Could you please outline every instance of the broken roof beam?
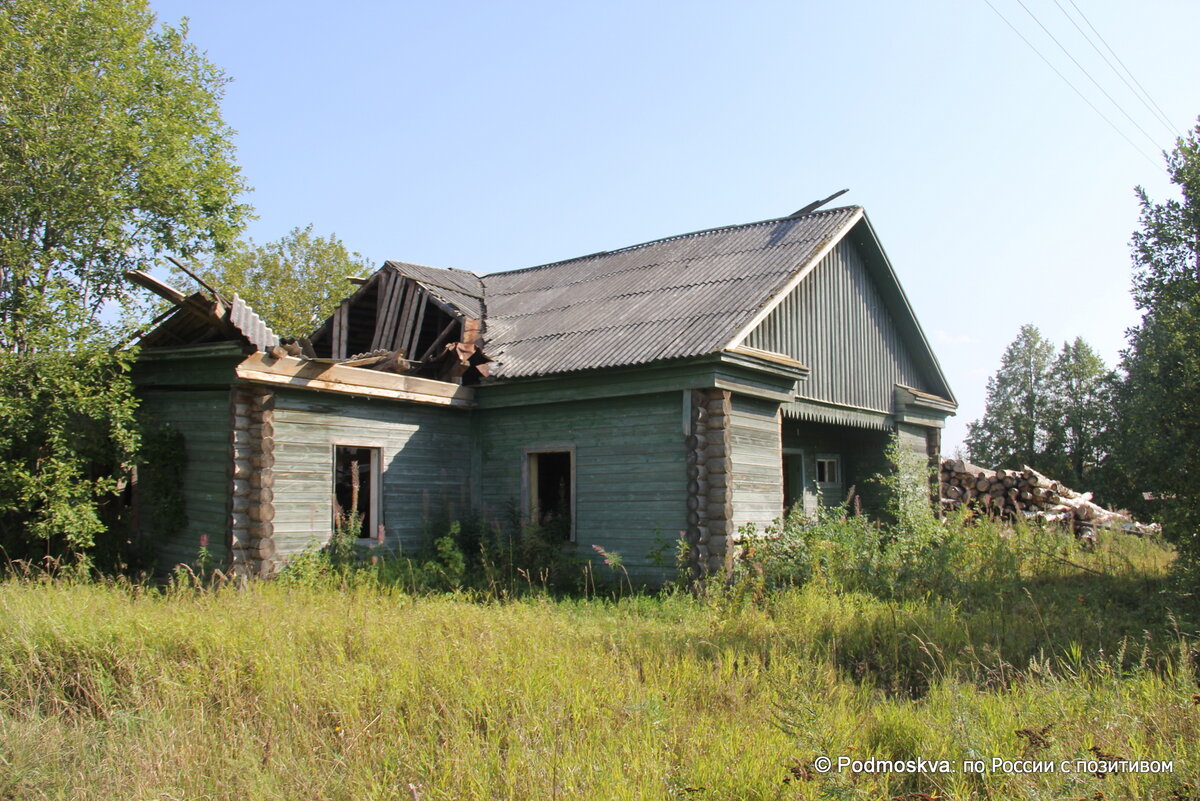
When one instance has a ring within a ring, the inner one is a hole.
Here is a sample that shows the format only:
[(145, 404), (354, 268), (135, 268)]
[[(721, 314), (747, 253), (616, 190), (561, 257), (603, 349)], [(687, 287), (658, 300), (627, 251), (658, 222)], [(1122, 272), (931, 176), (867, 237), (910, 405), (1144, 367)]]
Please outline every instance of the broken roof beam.
[(371, 345), (372, 349), (383, 348), (395, 316), (395, 310), (398, 306), (399, 294), (403, 288), (403, 279), (393, 271), (379, 273), (378, 286), (376, 297), (375, 327)]
[(148, 273), (140, 270), (129, 270), (124, 274), (127, 280), (152, 292), (166, 299), (176, 305), (182, 305), (187, 297), (180, 291), (160, 281)]
[(422, 355), (419, 361), (424, 362), (428, 361), (434, 354), (438, 348), (448, 341), (453, 331), (460, 323), (460, 319), (452, 317), (450, 321), (442, 330), (431, 345), (425, 351)]

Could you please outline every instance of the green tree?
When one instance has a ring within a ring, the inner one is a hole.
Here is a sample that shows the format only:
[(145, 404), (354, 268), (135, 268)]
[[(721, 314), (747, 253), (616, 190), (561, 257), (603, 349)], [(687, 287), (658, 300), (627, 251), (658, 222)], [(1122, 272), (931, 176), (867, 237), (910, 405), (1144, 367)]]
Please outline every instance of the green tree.
[(1047, 384), (1049, 399), (1045, 424), (1049, 437), (1043, 462), (1057, 477), (1078, 488), (1091, 488), (1092, 478), (1104, 455), (1102, 442), (1105, 428), (1110, 418), (1112, 374), (1098, 354), (1080, 337), (1073, 342), (1065, 343), (1050, 367)]
[(1040, 466), (1052, 433), (1048, 424), (1050, 404), (1049, 377), (1054, 354), (1053, 347), (1033, 324), (1021, 326), (1017, 338), (1005, 349), (998, 372), (988, 380), (984, 417), (969, 424), (965, 442), (970, 460), (988, 466), (1003, 464)]
[(304, 228), (295, 228), (278, 241), (257, 245), (252, 241), (238, 243), (235, 247), (215, 256), (209, 268), (199, 271), (205, 280), (223, 293), (231, 296), (235, 292), (245, 300), (283, 337), (296, 337), (309, 334), (334, 311), (340, 301), (356, 288), (346, 276), (364, 276), (372, 270), (370, 265), (358, 252), (349, 252), (335, 234), (325, 237), (314, 235), (312, 224)]
[(130, 298), (122, 278), (125, 269), (148, 266), (163, 252), (187, 255), (222, 248), (235, 238), (249, 211), (238, 199), (246, 188), (233, 158), (232, 133), (222, 120), (218, 103), (227, 79), (186, 39), (186, 28), (157, 27), (145, 0), (3, 0), (0, 4), (0, 394), (0, 537), (11, 555), (42, 541), (50, 551), (87, 549), (104, 526), (102, 504), (119, 485), (112, 471), (132, 458), (136, 441), (126, 356), (109, 353), (118, 336), (102, 314)]
[(1140, 228), (1132, 237), (1134, 270), (1132, 296), (1143, 316), (1140, 324), (1129, 332), (1129, 346), (1122, 354), (1124, 378), (1118, 389), (1119, 451), (1115, 460), (1131, 491), (1129, 500), (1135, 504), (1143, 491), (1162, 499), (1153, 509), (1163, 518), (1164, 532), (1180, 546), (1181, 564), (1200, 572), (1200, 483), (1196, 482), (1200, 472), (1200, 123), (1185, 137), (1180, 138), (1167, 158), (1167, 170), (1181, 197), (1155, 203), (1141, 187), (1136, 190), (1141, 205)]

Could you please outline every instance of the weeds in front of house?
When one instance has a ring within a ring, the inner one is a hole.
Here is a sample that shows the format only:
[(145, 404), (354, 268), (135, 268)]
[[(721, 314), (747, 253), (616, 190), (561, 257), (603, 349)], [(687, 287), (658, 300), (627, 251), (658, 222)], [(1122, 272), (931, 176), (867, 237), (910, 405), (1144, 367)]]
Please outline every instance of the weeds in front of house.
[[(279, 581), (246, 585), (185, 569), (164, 589), (122, 579), (99, 582), (86, 566), (12, 564), (0, 598), (0, 798), (401, 798), (828, 799), (1142, 798), (1163, 801), (1196, 798), (1200, 782), (1200, 648), (1195, 621), (1176, 616), (1166, 589), (1172, 550), (1153, 540), (1103, 533), (1094, 550), (1081, 549), (1069, 533), (957, 516), (942, 521), (897, 507), (882, 526), (855, 514), (853, 503), (810, 519), (794, 513), (765, 532), (749, 532), (737, 573), (693, 594), (678, 586), (654, 595), (633, 592), (622, 555), (597, 547), (595, 563), (572, 560), (562, 547), (566, 532), (452, 517), (429, 525), (420, 551), (380, 558), (378, 549), (312, 549), (289, 563)], [(1172, 762), (1172, 773), (993, 769), (991, 759), (1073, 765), (1103, 757)], [(819, 772), (817, 758), (949, 761), (955, 771)], [(967, 761), (984, 760), (984, 771), (963, 771)]]
[[(480, 603), (462, 595), (412, 595), (392, 582), (332, 587), (274, 583), (155, 589), (129, 582), (66, 581), (35, 570), (0, 583), (0, 789), (8, 798), (206, 797), (411, 798), (410, 783), (422, 799), (548, 798), (1094, 798), (1171, 799), (1200, 783), (1200, 729), (1194, 636), (1151, 596), (1087, 590), (1061, 561), (1029, 555), (1020, 564), (1026, 591), (1006, 595), (1003, 620), (983, 599), (891, 596), (834, 585), (826, 567), (798, 587), (694, 596), (683, 592), (588, 599), (537, 595)], [(816, 757), (949, 760), (1094, 760), (1093, 749), (1129, 759), (1173, 760), (1172, 774), (1010, 773), (818, 773)], [(1165, 577), (1164, 560), (1133, 539), (1102, 540), (1100, 550), (1063, 558), (1151, 587)]]

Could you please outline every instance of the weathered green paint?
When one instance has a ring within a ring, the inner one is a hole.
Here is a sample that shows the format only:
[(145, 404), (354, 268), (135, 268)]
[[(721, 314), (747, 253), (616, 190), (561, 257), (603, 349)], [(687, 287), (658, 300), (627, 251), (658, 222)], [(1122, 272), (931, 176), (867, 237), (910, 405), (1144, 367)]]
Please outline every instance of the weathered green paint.
[(584, 371), (572, 374), (482, 384), (477, 389), (477, 404), (479, 409), (490, 409), (658, 393), (688, 389), (737, 385), (745, 392), (758, 393), (781, 400), (791, 399), (801, 371), (732, 353), (724, 352), (694, 359), (626, 368)]
[(858, 245), (843, 239), (748, 337), (746, 345), (786, 354), (811, 367), (810, 377), (799, 385), (798, 394), (803, 398), (884, 413), (892, 412), (894, 385), (900, 384), (936, 393), (937, 387), (916, 353), (925, 351), (897, 323), (888, 307), (898, 301), (885, 299)]
[[(884, 412), (863, 412), (857, 426), (819, 424), (780, 417), (781, 402), (792, 399), (802, 371), (729, 352), (682, 362), (481, 385), (475, 411), (290, 388), (277, 389), (274, 408), (273, 529), (277, 553), (285, 559), (314, 543), (326, 542), (332, 531), (334, 445), (380, 448), (382, 455), (380, 514), (389, 546), (411, 553), (438, 524), (476, 509), (497, 520), (522, 507), (529, 494), (524, 475), (530, 450), (570, 450), (574, 455), (574, 552), (595, 562), (592, 544), (620, 553), (634, 581), (661, 582), (673, 569), (652, 559), (652, 551), (666, 542), (665, 556), (687, 524), (686, 398), (690, 389), (714, 387), (734, 389), (729, 426), (732, 471), (728, 477), (735, 525), (766, 526), (783, 512), (783, 451), (802, 449), (806, 507), (816, 508), (816, 458), (838, 456), (841, 481), (825, 490), (827, 502), (840, 502), (852, 484), (870, 505), (866, 479), (882, 470), (888, 433), (860, 427), (893, 419)], [(230, 392), (241, 349), (220, 345), (147, 352), (134, 370), (146, 415), (183, 431), (188, 462), (184, 492), (188, 522), (185, 530), (161, 543), (162, 567), (194, 561), (203, 532), (215, 557), (224, 560), (228, 533), (232, 466)], [(924, 426), (900, 424), (904, 446), (924, 452)]]
[(274, 418), (275, 457), (274, 476), (274, 535), (277, 552), (286, 558), (315, 543), (326, 543), (332, 532), (333, 500), (333, 446), (348, 445), (381, 448), (382, 458), (381, 520), (389, 547), (410, 552), (418, 547), (427, 524), (444, 512), (459, 513), (469, 507), (470, 423), (468, 413), (455, 409), (298, 390), (280, 390), (276, 395)]
[(897, 423), (896, 431), (901, 447), (906, 449), (922, 457), (927, 457), (927, 427), (906, 423)]
[(734, 520), (736, 528), (752, 522), (760, 530), (780, 516), (783, 502), (781, 441), (778, 414), (780, 404), (734, 394), (732, 400), (732, 411), (729, 422), (733, 473), (730, 477)]
[(475, 411), (479, 453), (481, 496), (488, 517), (503, 520), (510, 509), (520, 508), (527, 488), (523, 486), (523, 465), (528, 450), (574, 448), (576, 463), (575, 485), (576, 543), (572, 546), (581, 558), (594, 559), (593, 544), (620, 553), (631, 576), (636, 580), (661, 580), (671, 570), (652, 564), (648, 553), (663, 541), (675, 541), (686, 526), (686, 474), (681, 392), (663, 392), (654, 394), (556, 403), (552, 405), (516, 406)]
[[(142, 540), (145, 547), (155, 555), (156, 573), (166, 574), (178, 563), (196, 564), (202, 535), (207, 535), (208, 550), (219, 565), (228, 558), (227, 544), (230, 474), (232, 462), (230, 402), (230, 390), (159, 390), (142, 391), (139, 415), (145, 423), (169, 425), (183, 436), (184, 452), (180, 457), (184, 462), (182, 493), (185, 505), (186, 525), (183, 530)], [(139, 519), (139, 527), (145, 536), (154, 531), (153, 520)]]
[[(829, 505), (843, 503), (852, 486), (868, 511), (876, 510), (880, 502), (878, 485), (869, 480), (886, 469), (885, 451), (891, 434), (887, 432), (785, 419), (782, 425), (782, 445), (785, 451), (802, 453), (805, 483), (803, 499), (805, 512), (815, 512), (819, 502)], [(837, 457), (841, 471), (837, 484), (819, 488), (816, 483), (817, 469), (816, 460), (823, 457)]]
[(219, 343), (206, 345), (147, 349), (140, 352), (132, 370), (132, 380), (140, 390), (155, 387), (227, 387), (233, 382), (235, 366), (246, 357), (243, 348), (236, 343)]

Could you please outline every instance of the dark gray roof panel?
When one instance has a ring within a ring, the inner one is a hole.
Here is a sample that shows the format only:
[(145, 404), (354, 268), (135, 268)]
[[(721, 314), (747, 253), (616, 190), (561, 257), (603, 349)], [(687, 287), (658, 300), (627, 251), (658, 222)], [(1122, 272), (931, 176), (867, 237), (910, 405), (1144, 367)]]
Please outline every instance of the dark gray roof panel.
[(437, 268), (389, 260), (386, 264), (401, 273), (417, 281), (444, 301), (459, 309), (470, 318), (482, 319), (484, 286), (479, 276), (464, 270)]
[(491, 374), (499, 378), (514, 378), (702, 355), (720, 350), (830, 239), (840, 233), (860, 209), (850, 206), (798, 217), (703, 231), (544, 266), (483, 276), (486, 299), (486, 353), (496, 361)]

